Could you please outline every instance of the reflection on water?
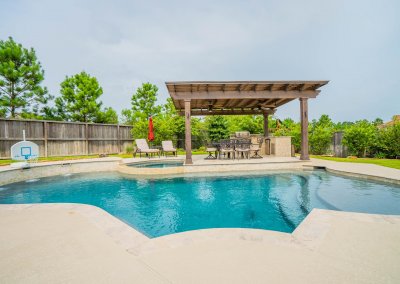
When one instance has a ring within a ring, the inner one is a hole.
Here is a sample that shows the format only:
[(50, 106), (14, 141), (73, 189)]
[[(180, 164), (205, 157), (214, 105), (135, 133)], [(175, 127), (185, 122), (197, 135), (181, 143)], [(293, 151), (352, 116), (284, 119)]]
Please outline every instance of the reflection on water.
[(97, 173), (47, 178), (28, 183), (24, 182), (3, 186), (0, 192), (0, 203), (31, 203), (66, 202), (90, 204), (100, 207), (146, 234), (153, 237), (195, 229), (231, 227), (256, 228), (292, 232), (295, 228), (313, 208), (320, 208), (386, 214), (400, 214), (400, 190), (398, 186), (355, 179), (329, 174), (323, 171), (305, 172), (292, 172), (268, 173), (249, 175), (176, 177), (161, 179), (131, 179), (115, 173)]

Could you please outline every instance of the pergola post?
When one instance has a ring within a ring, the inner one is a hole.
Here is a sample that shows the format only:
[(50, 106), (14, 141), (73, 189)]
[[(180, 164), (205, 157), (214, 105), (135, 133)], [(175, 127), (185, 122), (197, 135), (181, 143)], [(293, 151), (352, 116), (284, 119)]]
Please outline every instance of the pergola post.
[(268, 119), (269, 115), (267, 112), (264, 112), (263, 115), (264, 120), (263, 123), (264, 137), (268, 137), (269, 135), (269, 123)]
[(300, 107), (301, 127), (301, 151), (300, 160), (309, 160), (309, 155), (308, 134), (308, 98), (300, 98)]
[(192, 159), (192, 152), (191, 133), (191, 101), (190, 99), (186, 99), (184, 100), (185, 112), (185, 143), (186, 157), (185, 164), (193, 164)]

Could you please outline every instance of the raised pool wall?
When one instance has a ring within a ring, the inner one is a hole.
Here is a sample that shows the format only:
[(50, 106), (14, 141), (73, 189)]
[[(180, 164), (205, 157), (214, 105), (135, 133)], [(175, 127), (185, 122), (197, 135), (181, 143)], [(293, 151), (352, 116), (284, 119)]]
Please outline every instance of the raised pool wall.
[[(0, 169), (0, 185), (1, 185), (33, 179), (60, 175), (91, 172), (102, 172), (117, 171), (124, 174), (135, 176), (162, 177), (166, 175), (193, 173), (218, 173), (269, 170), (295, 170), (303, 169), (304, 165), (309, 165), (312, 163), (303, 161), (281, 162), (267, 162), (247, 163), (232, 161), (224, 162), (221, 164), (210, 164), (192, 165), (163, 168), (139, 168), (127, 166), (127, 164), (132, 162), (132, 159), (110, 158), (100, 158), (96, 159), (41, 163), (33, 164), (29, 169), (16, 169), (9, 166)], [(141, 160), (136, 162), (142, 163), (147, 160)], [(157, 162), (161, 162), (165, 160), (157, 160)], [(171, 161), (171, 159), (167, 159), (164, 161)]]
[(120, 159), (110, 159), (104, 160), (96, 159), (92, 161), (74, 161), (58, 162), (42, 164), (33, 164), (30, 168), (24, 169), (17, 169), (8, 167), (4, 169), (0, 169), (0, 185), (3, 185), (16, 182), (38, 178), (48, 177), (52, 176), (69, 174), (91, 172), (116, 171), (120, 163)]
[(292, 169), (294, 170), (303, 169), (304, 165), (310, 164), (310, 162), (297, 161), (293, 162), (275, 162), (253, 163), (233, 163), (235, 162), (221, 164), (201, 165), (188, 165), (175, 167), (163, 168), (140, 168), (130, 167), (122, 163), (118, 165), (117, 170), (122, 173), (127, 174), (144, 176), (163, 175), (179, 174), (194, 173), (208, 173), (215, 172), (219, 173), (234, 172), (255, 171), (266, 170), (285, 170)]

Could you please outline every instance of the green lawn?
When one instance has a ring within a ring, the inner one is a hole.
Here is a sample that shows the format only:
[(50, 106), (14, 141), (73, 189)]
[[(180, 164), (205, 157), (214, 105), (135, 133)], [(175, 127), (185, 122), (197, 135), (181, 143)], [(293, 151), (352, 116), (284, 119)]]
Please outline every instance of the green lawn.
[(347, 158), (329, 157), (323, 156), (311, 155), (312, 158), (335, 161), (340, 162), (361, 163), (374, 164), (387, 167), (398, 169), (400, 169), (400, 159), (385, 159), (365, 158)]
[[(205, 151), (199, 150), (194, 149), (193, 151), (192, 149), (192, 155), (198, 155), (209, 154)], [(184, 155), (187, 153), (184, 150), (178, 149), (178, 155)]]

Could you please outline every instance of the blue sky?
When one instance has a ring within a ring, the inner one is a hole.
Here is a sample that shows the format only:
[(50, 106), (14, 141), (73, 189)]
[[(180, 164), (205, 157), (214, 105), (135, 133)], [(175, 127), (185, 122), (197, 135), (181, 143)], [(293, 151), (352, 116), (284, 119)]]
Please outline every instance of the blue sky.
[[(0, 38), (5, 40), (9, 35), (26, 47), (34, 47), (45, 71), (45, 84), (53, 95), (59, 95), (59, 85), (66, 75), (72, 75), (83, 70), (97, 77), (104, 90), (103, 103), (119, 111), (130, 106), (130, 98), (135, 89), (143, 82), (149, 81), (159, 86), (162, 103), (168, 96), (164, 81), (208, 80), (330, 80), (317, 99), (310, 101), (310, 118), (316, 118), (325, 113), (330, 115), (335, 121), (382, 118), (387, 121), (395, 114), (400, 114), (400, 0), (368, 1), (324, 1), (320, 0), (300, 1), (126, 1), (42, 1), (0, 0)], [(278, 110), (276, 115), (281, 118), (288, 117), (299, 119), (299, 102), (293, 101)]]

